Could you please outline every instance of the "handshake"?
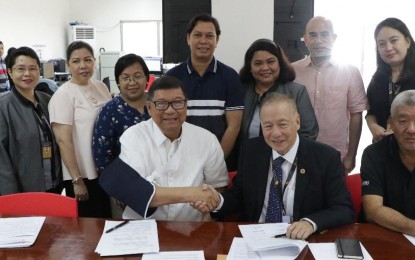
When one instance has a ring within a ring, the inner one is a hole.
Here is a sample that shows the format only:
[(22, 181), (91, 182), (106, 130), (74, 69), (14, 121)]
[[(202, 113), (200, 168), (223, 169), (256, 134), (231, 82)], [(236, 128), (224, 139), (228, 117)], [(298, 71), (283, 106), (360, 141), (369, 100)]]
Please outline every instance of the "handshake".
[(191, 187), (191, 192), (189, 193), (188, 200), (189, 204), (195, 209), (203, 213), (207, 213), (212, 211), (216, 209), (219, 205), (221, 201), (220, 196), (217, 190), (210, 185), (204, 184), (198, 187)]

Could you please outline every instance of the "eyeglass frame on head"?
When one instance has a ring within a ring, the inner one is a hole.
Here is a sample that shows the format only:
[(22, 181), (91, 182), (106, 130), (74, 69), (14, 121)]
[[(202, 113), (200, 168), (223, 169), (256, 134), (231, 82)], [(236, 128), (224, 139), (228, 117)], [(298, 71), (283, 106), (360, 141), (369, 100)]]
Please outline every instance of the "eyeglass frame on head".
[(133, 82), (138, 83), (139, 80), (146, 78), (146, 76), (143, 76), (139, 75), (141, 76), (125, 77), (120, 77), (120, 81), (122, 81), (124, 83), (130, 84), (132, 80), (133, 81), (135, 81)]
[[(182, 99), (180, 100), (175, 100), (171, 101), (159, 100), (157, 101), (149, 100), (150, 103), (151, 101), (154, 105), (156, 110), (160, 111), (164, 111), (168, 109), (170, 105), (174, 110), (179, 110), (185, 108), (187, 104), (187, 99)], [(161, 104), (166, 104), (168, 105), (164, 108), (157, 107)], [(174, 104), (179, 104), (180, 107), (178, 107)]]
[(34, 67), (35, 66), (31, 67), (15, 67), (10, 69), (13, 71), (15, 71), (20, 74), (24, 74), (27, 71), (29, 71), (30, 74), (34, 74), (36, 72), (40, 72), (40, 68), (38, 67)]

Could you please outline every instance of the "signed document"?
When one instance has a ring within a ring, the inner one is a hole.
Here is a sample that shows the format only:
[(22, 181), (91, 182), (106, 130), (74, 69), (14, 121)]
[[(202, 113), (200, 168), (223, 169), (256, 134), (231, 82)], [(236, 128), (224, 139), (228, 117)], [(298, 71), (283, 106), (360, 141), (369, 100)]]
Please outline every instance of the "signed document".
[(189, 260), (204, 260), (204, 253), (201, 249), (200, 251), (173, 251), (167, 252), (153, 253), (143, 254), (142, 259), (143, 260), (184, 260), (182, 259)]
[(46, 217), (19, 217), (15, 218), (0, 218), (0, 248), (11, 248), (28, 247), (33, 245), (42, 227)]
[(159, 252), (159, 245), (157, 227), (156, 221), (154, 220), (139, 220), (133, 221), (131, 220), (126, 224), (108, 233), (106, 231), (124, 222), (122, 221), (106, 221), (103, 233), (95, 251), (102, 256), (125, 255), (131, 254), (152, 253)]

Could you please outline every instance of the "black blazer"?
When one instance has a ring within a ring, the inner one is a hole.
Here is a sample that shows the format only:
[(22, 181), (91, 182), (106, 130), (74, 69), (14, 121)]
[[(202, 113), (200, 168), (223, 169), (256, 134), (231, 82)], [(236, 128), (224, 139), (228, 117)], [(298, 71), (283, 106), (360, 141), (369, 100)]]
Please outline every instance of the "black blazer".
[[(303, 218), (308, 218), (316, 223), (319, 231), (346, 224), (353, 223), (354, 212), (349, 191), (346, 186), (344, 172), (340, 158), (340, 153), (330, 146), (300, 137), (298, 152), (298, 160), (293, 212), (293, 220), (297, 221)], [(233, 189), (223, 192), (224, 204), (218, 213), (219, 217), (226, 214), (241, 213), (241, 221), (258, 221), (263, 207), (272, 150), (265, 142), (264, 137), (257, 137), (246, 141), (242, 148), (238, 173), (233, 180)]]

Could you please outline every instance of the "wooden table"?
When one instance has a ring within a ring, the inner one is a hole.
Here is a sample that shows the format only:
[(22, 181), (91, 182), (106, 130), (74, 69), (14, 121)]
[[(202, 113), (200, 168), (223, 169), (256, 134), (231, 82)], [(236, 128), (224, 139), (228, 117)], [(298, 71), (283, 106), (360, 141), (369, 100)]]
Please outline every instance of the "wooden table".
[[(105, 221), (104, 219), (82, 218), (47, 217), (38, 238), (33, 246), (29, 248), (5, 249), (0, 249), (0, 259), (100, 259), (99, 255), (94, 252), (101, 235)], [(241, 236), (238, 227), (239, 223), (227, 222), (173, 222), (157, 221), (160, 247), (160, 251), (183, 250), (204, 250), (206, 260), (216, 259), (217, 254), (227, 254), (231, 245), (234, 236)], [(415, 259), (415, 247), (399, 233), (393, 232), (372, 224), (353, 224), (332, 230), (322, 234), (312, 235), (307, 241), (312, 242), (333, 242), (337, 237), (356, 238), (360, 240), (374, 259)], [(297, 259), (314, 259), (307, 246)], [(104, 257), (104, 259), (141, 259), (141, 255), (130, 255), (132, 256)]]

